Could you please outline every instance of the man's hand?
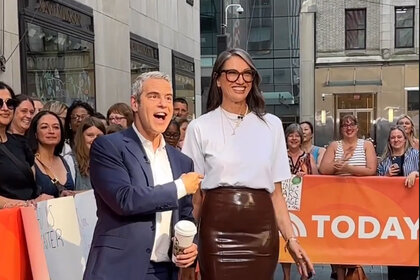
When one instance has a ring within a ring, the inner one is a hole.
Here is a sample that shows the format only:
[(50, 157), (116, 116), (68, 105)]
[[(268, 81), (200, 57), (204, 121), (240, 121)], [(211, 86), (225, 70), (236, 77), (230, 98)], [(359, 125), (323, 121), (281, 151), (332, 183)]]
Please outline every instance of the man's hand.
[(176, 256), (176, 261), (175, 263), (177, 267), (183, 268), (188, 267), (193, 264), (198, 254), (198, 252), (197, 245), (193, 243), (190, 247), (184, 249), (183, 253)]
[(198, 173), (194, 172), (189, 172), (189, 173), (181, 175), (181, 178), (185, 186), (185, 187), (187, 194), (192, 194), (196, 192), (200, 185), (201, 181), (204, 177), (204, 176)]

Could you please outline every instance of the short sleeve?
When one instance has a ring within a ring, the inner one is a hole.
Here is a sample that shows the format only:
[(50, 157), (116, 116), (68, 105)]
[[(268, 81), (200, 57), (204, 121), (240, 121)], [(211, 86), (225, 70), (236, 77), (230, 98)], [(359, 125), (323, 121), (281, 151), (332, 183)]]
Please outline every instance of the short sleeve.
[(274, 120), (272, 121), (273, 125), (274, 140), (274, 145), (273, 152), (274, 150), (272, 162), (273, 161), (272, 167), (273, 181), (274, 183), (282, 181), (290, 178), (291, 176), (288, 157), (287, 155), (287, 151), (284, 131), (283, 129), (281, 120), (273, 116)]
[(194, 171), (199, 173), (205, 175), (205, 168), (204, 155), (202, 151), (201, 142), (201, 135), (197, 120), (193, 120), (188, 126), (187, 128), (183, 146), (182, 151), (185, 155), (189, 156), (194, 162)]

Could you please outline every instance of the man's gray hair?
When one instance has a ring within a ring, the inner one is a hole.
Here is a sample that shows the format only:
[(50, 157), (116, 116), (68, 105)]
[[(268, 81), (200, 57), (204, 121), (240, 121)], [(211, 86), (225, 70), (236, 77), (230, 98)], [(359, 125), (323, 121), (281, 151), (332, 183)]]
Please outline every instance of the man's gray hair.
[(151, 72), (147, 72), (143, 73), (137, 77), (132, 86), (131, 95), (138, 101), (140, 101), (140, 95), (141, 95), (144, 82), (149, 79), (163, 79), (171, 83), (171, 79), (170, 79), (169, 75), (166, 74), (162, 72), (157, 71), (153, 71)]

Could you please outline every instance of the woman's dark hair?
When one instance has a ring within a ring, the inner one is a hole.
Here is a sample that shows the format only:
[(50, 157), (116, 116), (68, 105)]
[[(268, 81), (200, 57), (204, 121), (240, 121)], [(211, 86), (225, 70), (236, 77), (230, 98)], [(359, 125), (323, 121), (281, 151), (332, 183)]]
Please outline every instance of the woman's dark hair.
[(179, 133), (180, 131), (180, 124), (174, 119), (172, 119), (168, 125), (168, 126), (165, 131), (169, 129), (168, 128), (172, 125), (174, 125)]
[(73, 110), (79, 107), (86, 109), (86, 110), (90, 116), (93, 116), (95, 111), (94, 110), (89, 104), (80, 100), (75, 100), (70, 106), (67, 111), (67, 112), (65, 120), (65, 138), (69, 141), (71, 146), (73, 147), (73, 139), (76, 132), (71, 130), (70, 123), (71, 125), (71, 117)]
[(61, 139), (54, 149), (54, 154), (55, 156), (59, 156), (63, 149), (65, 139), (64, 134), (64, 130), (61, 122), (58, 116), (58, 115), (53, 112), (49, 111), (41, 111), (36, 115), (35, 115), (31, 122), (31, 124), (28, 130), (28, 144), (34, 154), (37, 151), (38, 147), (38, 140), (36, 135), (38, 126), (38, 123), (41, 118), (46, 115), (52, 115), (56, 117), (58, 121), (60, 128)]
[(10, 86), (5, 83), (1, 81), (0, 82), (0, 89), (4, 89), (8, 90), (11, 95), (11, 98), (14, 99), (16, 98), (16, 96), (13, 90)]
[(101, 120), (105, 120), (106, 122), (106, 118), (102, 113), (98, 112), (94, 112), (94, 114), (92, 116), (96, 118)]
[(310, 129), (312, 134), (313, 134), (313, 130), (314, 132), (313, 127), (313, 126), (311, 122), (307, 121), (303, 121), (299, 123), (299, 125), (306, 124), (308, 125)]
[(217, 85), (217, 80), (220, 76), (222, 72), (225, 62), (233, 56), (237, 56), (243, 59), (255, 73), (255, 76), (252, 82), (252, 86), (250, 91), (246, 99), (246, 102), (250, 111), (254, 112), (261, 120), (264, 114), (265, 116), (265, 102), (261, 91), (259, 85), (261, 81), (261, 77), (249, 54), (245, 51), (241, 49), (237, 48), (233, 48), (227, 50), (220, 53), (215, 62), (213, 67), (207, 103), (207, 110), (210, 111), (214, 110), (221, 105), (223, 97), (221, 89)]
[(28, 101), (35, 107), (34, 102), (32, 98), (24, 94), (20, 94), (16, 96), (15, 97), (16, 103), (16, 107), (18, 107), (22, 102), (27, 100)]

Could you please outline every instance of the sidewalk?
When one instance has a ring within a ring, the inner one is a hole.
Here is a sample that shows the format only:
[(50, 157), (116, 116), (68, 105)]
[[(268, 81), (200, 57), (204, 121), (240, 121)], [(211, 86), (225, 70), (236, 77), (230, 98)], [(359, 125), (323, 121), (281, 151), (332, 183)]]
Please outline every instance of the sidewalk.
[[(387, 266), (363, 266), (365, 272), (369, 280), (387, 280)], [(330, 280), (331, 269), (329, 265), (315, 265), (316, 275), (311, 279), (316, 280)], [(280, 263), (277, 267), (274, 279), (277, 280), (282, 280), (283, 278), (282, 269)], [(300, 280), (300, 276), (296, 269), (296, 265), (292, 265), (292, 275), (291, 280)]]

